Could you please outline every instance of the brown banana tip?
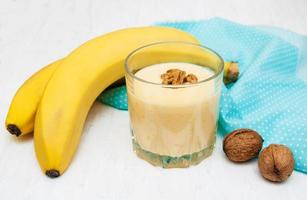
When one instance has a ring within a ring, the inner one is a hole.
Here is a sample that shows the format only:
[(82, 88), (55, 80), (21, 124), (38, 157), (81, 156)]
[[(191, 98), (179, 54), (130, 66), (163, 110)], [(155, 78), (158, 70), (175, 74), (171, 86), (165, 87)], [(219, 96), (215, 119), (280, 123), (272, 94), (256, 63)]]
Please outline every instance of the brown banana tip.
[(56, 178), (60, 176), (60, 172), (58, 170), (52, 169), (51, 170), (47, 170), (45, 173), (48, 177), (52, 178)]
[(17, 137), (21, 135), (21, 131), (20, 130), (16, 125), (12, 124), (8, 124), (7, 127), (7, 129), (11, 134), (16, 136)]

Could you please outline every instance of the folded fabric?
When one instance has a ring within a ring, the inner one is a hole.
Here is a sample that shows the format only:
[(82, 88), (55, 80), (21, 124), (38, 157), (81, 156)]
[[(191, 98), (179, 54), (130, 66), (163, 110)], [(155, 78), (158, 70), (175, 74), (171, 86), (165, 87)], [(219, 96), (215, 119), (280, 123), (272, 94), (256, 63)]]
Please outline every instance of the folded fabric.
[[(198, 38), (202, 45), (209, 47), (217, 52), (227, 61), (235, 61), (239, 62), (240, 74), (238, 81), (230, 86), (223, 86), (220, 108), (219, 126), (224, 130), (224, 134), (238, 128), (250, 128), (255, 130), (261, 134), (264, 139), (264, 147), (272, 143), (285, 144), (292, 150), (295, 158), (295, 169), (307, 173), (307, 37), (276, 28), (247, 26), (239, 24), (218, 18), (201, 21), (184, 22), (164, 23), (158, 25), (173, 27), (189, 32)], [(127, 98), (125, 85), (114, 89), (108, 90), (101, 95), (97, 100), (103, 103), (123, 110), (127, 110)]]

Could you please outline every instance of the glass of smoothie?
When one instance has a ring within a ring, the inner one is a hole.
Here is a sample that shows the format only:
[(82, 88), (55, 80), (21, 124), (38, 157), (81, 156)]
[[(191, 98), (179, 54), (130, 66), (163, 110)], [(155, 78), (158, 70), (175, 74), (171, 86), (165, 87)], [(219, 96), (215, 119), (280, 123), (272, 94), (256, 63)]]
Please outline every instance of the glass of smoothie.
[(128, 97), (128, 106), (133, 145), (133, 148), (137, 156), (156, 166), (160, 166), (164, 168), (182, 168), (197, 164), (212, 154), (216, 138), (217, 124), (219, 109), (219, 100), (223, 75), (223, 68), (224, 64), (222, 59), (217, 53), (210, 49), (196, 44), (181, 42), (162, 42), (144, 46), (132, 52), (127, 58), (125, 63), (127, 91)]

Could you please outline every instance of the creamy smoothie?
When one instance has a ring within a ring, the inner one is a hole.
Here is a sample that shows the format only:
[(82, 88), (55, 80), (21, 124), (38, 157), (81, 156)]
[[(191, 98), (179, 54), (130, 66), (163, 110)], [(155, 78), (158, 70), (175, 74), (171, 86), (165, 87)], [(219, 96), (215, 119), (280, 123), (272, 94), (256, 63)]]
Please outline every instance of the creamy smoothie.
[[(134, 148), (138, 156), (139, 156), (153, 164), (165, 167), (188, 167), (189, 165), (196, 164), (211, 154), (215, 141), (216, 124), (218, 115), (218, 103), (220, 90), (214, 81), (210, 80), (202, 83), (202, 81), (213, 76), (214, 72), (205, 67), (189, 63), (161, 63), (146, 67), (136, 72), (135, 76), (140, 79), (135, 79), (130, 84), (132, 89), (128, 91), (128, 96), (131, 126), (134, 143)], [(174, 68), (182, 70), (189, 74), (193, 74), (197, 76), (198, 82), (194, 84), (187, 83), (179, 85), (157, 85), (162, 83), (161, 75), (170, 69)]]

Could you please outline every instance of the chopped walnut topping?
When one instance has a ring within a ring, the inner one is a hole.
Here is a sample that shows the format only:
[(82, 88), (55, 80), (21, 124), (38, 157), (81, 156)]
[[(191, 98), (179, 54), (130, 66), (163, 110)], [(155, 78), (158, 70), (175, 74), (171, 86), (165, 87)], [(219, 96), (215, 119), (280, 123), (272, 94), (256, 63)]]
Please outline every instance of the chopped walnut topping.
[(167, 72), (161, 75), (162, 83), (162, 84), (171, 85), (178, 85), (183, 84), (188, 82), (191, 83), (196, 83), (197, 81), (197, 77), (193, 74), (188, 74), (186, 77), (186, 72), (178, 69), (168, 69)]
[(167, 70), (167, 72), (161, 75), (162, 83), (162, 84), (175, 85), (183, 84), (184, 78), (186, 73), (184, 73), (186, 72), (178, 69), (169, 69), (171, 70)]
[(184, 82), (195, 83), (199, 82), (198, 81), (198, 78), (193, 74), (189, 74), (184, 78)]

